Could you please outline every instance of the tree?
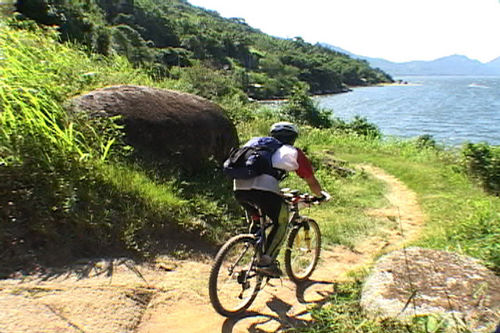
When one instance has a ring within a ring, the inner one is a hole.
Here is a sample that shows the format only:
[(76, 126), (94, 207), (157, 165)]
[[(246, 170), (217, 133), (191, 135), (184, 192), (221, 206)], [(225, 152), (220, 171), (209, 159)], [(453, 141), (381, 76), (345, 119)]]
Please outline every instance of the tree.
[(291, 121), (303, 124), (305, 124), (320, 128), (328, 128), (332, 126), (332, 112), (328, 110), (319, 108), (318, 104), (313, 101), (309, 96), (307, 92), (307, 86), (303, 85), (299, 85), (294, 87), (293, 91), (289, 98), (288, 103), (284, 106), (282, 110), (285, 115), (290, 118)]

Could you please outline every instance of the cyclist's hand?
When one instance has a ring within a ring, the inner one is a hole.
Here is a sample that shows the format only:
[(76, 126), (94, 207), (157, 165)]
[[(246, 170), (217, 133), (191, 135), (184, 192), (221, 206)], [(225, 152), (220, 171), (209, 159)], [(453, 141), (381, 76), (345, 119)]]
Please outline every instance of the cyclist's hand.
[(321, 202), (325, 202), (330, 200), (331, 199), (331, 195), (327, 192), (325, 191), (321, 191), (322, 196), (320, 197), (315, 197), (314, 200), (315, 203), (318, 204)]

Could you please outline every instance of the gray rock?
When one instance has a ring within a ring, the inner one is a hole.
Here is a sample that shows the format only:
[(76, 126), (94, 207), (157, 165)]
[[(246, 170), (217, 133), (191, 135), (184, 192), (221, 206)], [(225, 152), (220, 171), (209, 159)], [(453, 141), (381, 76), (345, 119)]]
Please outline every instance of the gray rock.
[(500, 319), (500, 278), (480, 264), (478, 260), (449, 252), (412, 247), (390, 253), (380, 259), (365, 283), (362, 293), (361, 305), (366, 312), (373, 317), (408, 319), (417, 315), (424, 315), (437, 314), (446, 318), (451, 326), (462, 326), (477, 332), (492, 332)]
[(190, 94), (141, 86), (122, 85), (103, 88), (72, 99), (69, 104), (70, 109), (111, 116), (122, 115), (125, 128), (125, 136), (127, 143), (134, 147), (136, 152), (142, 157), (160, 163), (167, 162), (173, 159), (180, 162), (188, 169), (195, 170), (208, 158), (213, 157), (219, 162), (223, 161), (232, 147), (238, 146), (238, 139), (235, 127), (225, 115), (219, 106), (203, 98)]

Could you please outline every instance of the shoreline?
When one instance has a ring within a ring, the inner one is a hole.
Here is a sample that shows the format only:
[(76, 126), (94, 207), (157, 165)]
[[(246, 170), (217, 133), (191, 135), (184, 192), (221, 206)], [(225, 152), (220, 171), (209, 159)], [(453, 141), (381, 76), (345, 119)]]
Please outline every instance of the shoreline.
[[(336, 92), (320, 93), (312, 94), (309, 96), (313, 98), (316, 97), (320, 97), (324, 96), (337, 95), (351, 92), (355, 89), (360, 88), (379, 87), (404, 86), (421, 86), (422, 84), (415, 83), (411, 83), (407, 81), (399, 80), (391, 83), (380, 83), (369, 85), (350, 86), (346, 86), (346, 88), (341, 91)], [(251, 101), (256, 102), (260, 104), (276, 104), (283, 103), (289, 100), (286, 98), (272, 98), (260, 100), (251, 98), (248, 99)], [(399, 83), (398, 81), (403, 81)]]
[[(248, 98), (252, 101), (261, 104), (277, 104), (282, 103), (288, 101), (288, 98), (284, 98), (266, 99), (261, 100)], [(342, 94), (352, 92), (352, 89), (357, 87), (351, 86), (350, 86), (345, 89), (341, 91), (337, 92), (331, 92), (319, 94), (314, 94), (308, 95), (312, 98), (321, 96), (325, 96)], [(361, 87), (370, 87), (368, 86), (358, 86)]]
[(411, 83), (407, 82), (403, 83), (393, 82), (395, 83), (381, 83), (374, 85), (377, 87), (382, 87), (399, 86), (420, 86), (423, 84)]

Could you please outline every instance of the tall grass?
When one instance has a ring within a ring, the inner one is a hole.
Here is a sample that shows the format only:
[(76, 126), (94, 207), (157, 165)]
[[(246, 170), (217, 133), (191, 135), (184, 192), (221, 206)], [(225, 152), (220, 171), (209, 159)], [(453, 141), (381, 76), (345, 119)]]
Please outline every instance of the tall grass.
[[(20, 244), (30, 243), (34, 248), (49, 247), (53, 244), (69, 243), (75, 239), (94, 244), (108, 245), (113, 237), (109, 235), (114, 226), (101, 217), (108, 212), (97, 208), (96, 204), (104, 188), (97, 188), (103, 180), (98, 170), (114, 151), (113, 145), (121, 140), (119, 129), (111, 120), (91, 120), (82, 115), (68, 115), (61, 104), (65, 99), (97, 84), (99, 75), (103, 74), (112, 79), (110, 67), (78, 50), (58, 43), (53, 31), (40, 31), (30, 32), (15, 30), (2, 26), (0, 30), (1, 59), (0, 74), (0, 157), (2, 221), (0, 237), (2, 249), (8, 248), (9, 243)], [(86, 221), (87, 216), (94, 216), (94, 221)], [(79, 248), (90, 248), (93, 246), (79, 246)]]
[(182, 86), (182, 84), (169, 81), (154, 82), (139, 69), (134, 68), (123, 58), (113, 56), (109, 58), (87, 54), (74, 45), (59, 43), (55, 31), (34, 29), (30, 31), (12, 29), (3, 24), (0, 28), (0, 178), (0, 252), (3, 258), (15, 257), (34, 250), (34, 254), (44, 252), (55, 252), (79, 256), (101, 253), (106, 249), (126, 249), (144, 255), (177, 229), (190, 230), (214, 239), (224, 234), (231, 224), (227, 205), (218, 204), (211, 198), (227, 191), (230, 185), (223, 182), (220, 172), (211, 177), (219, 177), (211, 188), (216, 194), (209, 195), (202, 191), (189, 189), (190, 185), (176, 172), (159, 177), (126, 159), (128, 148), (123, 144), (121, 128), (113, 119), (93, 119), (83, 114), (68, 114), (63, 106), (68, 98), (103, 86), (121, 84), (136, 84), (160, 87)]
[(457, 149), (450, 149), (426, 147), (422, 148), (416, 141), (391, 139), (381, 140), (352, 136), (333, 135), (323, 131), (310, 130), (307, 137), (312, 147), (332, 149), (339, 157), (354, 163), (371, 163), (382, 168), (402, 181), (415, 192), (427, 218), (425, 229), (419, 244), (424, 246), (454, 251), (483, 259), (487, 265), (496, 270), (500, 270), (500, 245), (497, 241), (500, 237), (500, 198), (488, 194), (477, 184), (469, 178), (461, 162), (461, 151)]
[(68, 98), (101, 85), (133, 82), (143, 78), (147, 82), (146, 77), (135, 70), (122, 58), (105, 59), (87, 55), (76, 48), (60, 44), (54, 31), (38, 31), (34, 33), (10, 29), (4, 26), (0, 30), (1, 53), (0, 82), (0, 100), (2, 108), (2, 124), (1, 141), (3, 150), (2, 159), (9, 155), (9, 163), (14, 158), (23, 163), (29, 160), (48, 167), (53, 164), (53, 159), (58, 157), (66, 160), (68, 156), (77, 161), (105, 159), (110, 151), (110, 147), (115, 139), (116, 131), (107, 137), (95, 130), (95, 126), (107, 127), (110, 123), (99, 125), (80, 115), (68, 116), (61, 104)]

